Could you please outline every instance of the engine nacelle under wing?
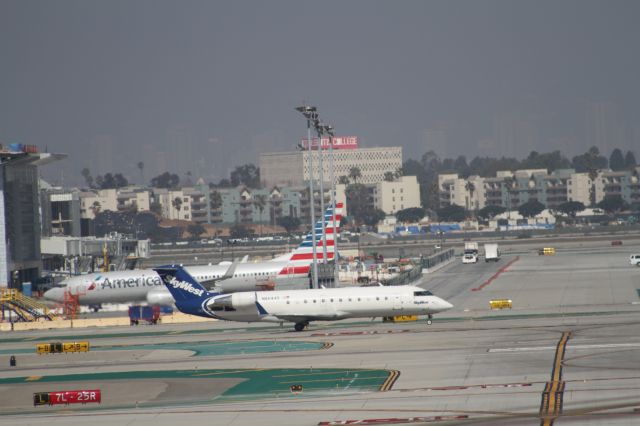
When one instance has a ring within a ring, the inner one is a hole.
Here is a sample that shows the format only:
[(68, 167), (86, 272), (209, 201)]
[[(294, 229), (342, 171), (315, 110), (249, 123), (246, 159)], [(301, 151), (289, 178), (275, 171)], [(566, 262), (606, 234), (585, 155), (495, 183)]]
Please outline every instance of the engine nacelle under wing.
[(250, 307), (255, 307), (256, 297), (255, 292), (241, 292), (237, 293), (233, 293), (231, 296), (231, 304), (234, 309), (238, 309)]
[(221, 309), (227, 310), (230, 309), (239, 309), (255, 307), (256, 296), (254, 292), (238, 292), (240, 293), (225, 294), (214, 297), (207, 302), (207, 308), (215, 311)]

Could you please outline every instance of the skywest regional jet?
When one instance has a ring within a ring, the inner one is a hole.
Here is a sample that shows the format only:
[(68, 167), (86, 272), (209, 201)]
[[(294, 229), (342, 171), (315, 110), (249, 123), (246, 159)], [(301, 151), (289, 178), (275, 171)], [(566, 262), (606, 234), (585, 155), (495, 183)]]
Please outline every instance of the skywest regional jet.
[(287, 291), (258, 291), (223, 294), (209, 292), (203, 287), (181, 266), (165, 266), (154, 269), (160, 276), (175, 300), (176, 307), (183, 313), (217, 319), (246, 322), (293, 322), (296, 331), (301, 331), (312, 321), (321, 320), (328, 321), (352, 318), (378, 317), (404, 315), (428, 315), (427, 323), (431, 324), (432, 315), (454, 307), (450, 303), (419, 287), (413, 286), (395, 286), (328, 288)]
[[(269, 290), (287, 288), (304, 288), (310, 269), (313, 245), (311, 231), (294, 251), (268, 261), (248, 263), (236, 263), (226, 262), (216, 265), (200, 265), (184, 267), (199, 281), (206, 285), (212, 285), (216, 291), (226, 293), (242, 291)], [(73, 277), (62, 282), (60, 287), (51, 288), (43, 295), (46, 299), (62, 303), (66, 292), (78, 297), (80, 305), (96, 305), (110, 303), (127, 303), (146, 302), (153, 305), (173, 305), (173, 298), (162, 282), (158, 274), (152, 269), (135, 270), (94, 273)], [(334, 236), (338, 234), (342, 215), (343, 204), (339, 202), (336, 206), (336, 216), (337, 232), (334, 233), (333, 214), (331, 206), (324, 214), (327, 250), (327, 260), (333, 260), (335, 253)], [(320, 262), (323, 258), (322, 241), (322, 224), (319, 220), (315, 225), (317, 257)]]

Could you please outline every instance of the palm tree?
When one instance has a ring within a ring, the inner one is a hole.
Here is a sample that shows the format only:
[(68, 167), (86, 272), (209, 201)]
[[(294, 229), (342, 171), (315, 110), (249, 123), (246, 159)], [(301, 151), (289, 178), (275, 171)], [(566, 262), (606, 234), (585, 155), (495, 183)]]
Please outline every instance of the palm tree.
[(351, 167), (349, 172), (349, 176), (354, 183), (357, 183), (357, 180), (362, 176), (360, 168), (356, 166), (352, 167)]
[(81, 174), (85, 180), (86, 183), (89, 188), (93, 188), (93, 184), (94, 182), (93, 178), (89, 169), (85, 167), (85, 168), (82, 169)]
[(143, 171), (144, 167), (144, 162), (140, 161), (137, 163), (137, 167), (140, 171), (141, 177), (141, 184), (145, 185), (144, 184), (144, 175)]
[(470, 193), (469, 198), (469, 203), (467, 203), (467, 210), (473, 210), (473, 196), (475, 189), (475, 184), (469, 181), (468, 181), (465, 186), (465, 190)]
[(177, 211), (179, 217), (179, 213), (181, 209), (181, 206), (183, 202), (181, 197), (175, 197), (172, 201), (172, 205)]
[(591, 207), (596, 205), (596, 180), (598, 176), (598, 170), (594, 168), (590, 168), (588, 172), (589, 179), (590, 179), (592, 183), (589, 189), (589, 193), (590, 203)]
[(253, 197), (253, 206), (259, 210), (260, 214), (260, 237), (262, 234), (262, 215), (267, 203), (267, 199), (266, 195), (262, 194), (258, 194)]
[(90, 209), (92, 210), (94, 217), (100, 212), (101, 208), (101, 204), (98, 200), (94, 201)]

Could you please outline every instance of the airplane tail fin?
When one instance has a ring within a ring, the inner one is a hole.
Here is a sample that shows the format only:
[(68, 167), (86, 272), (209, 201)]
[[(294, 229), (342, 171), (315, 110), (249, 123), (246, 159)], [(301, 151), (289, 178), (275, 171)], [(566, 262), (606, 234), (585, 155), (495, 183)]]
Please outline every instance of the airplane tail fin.
[(177, 308), (184, 313), (210, 317), (204, 313), (202, 305), (209, 298), (216, 295), (218, 293), (210, 293), (181, 266), (175, 265), (168, 265), (154, 268), (173, 297)]
[(343, 203), (336, 203), (335, 224), (333, 220), (333, 209), (330, 205), (324, 213), (324, 217), (316, 222), (313, 230), (309, 232), (297, 248), (292, 252), (276, 259), (276, 260), (298, 262), (309, 262), (312, 260), (313, 244), (313, 237), (312, 232), (315, 232), (317, 252), (317, 259), (321, 261), (323, 257), (322, 244), (323, 246), (322, 235), (323, 222), (325, 227), (327, 250), (327, 259), (330, 260), (334, 258), (335, 254), (335, 239), (340, 230), (340, 224), (342, 219), (343, 207)]

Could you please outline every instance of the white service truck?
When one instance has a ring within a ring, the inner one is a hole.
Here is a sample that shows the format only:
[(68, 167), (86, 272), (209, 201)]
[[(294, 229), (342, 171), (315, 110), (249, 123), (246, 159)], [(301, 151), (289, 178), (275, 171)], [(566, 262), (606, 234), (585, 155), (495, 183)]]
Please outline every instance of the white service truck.
[(465, 242), (464, 252), (462, 259), (462, 263), (477, 263), (478, 259), (478, 242)]
[(478, 254), (478, 243), (476, 242), (465, 242), (464, 253), (465, 254)]
[(500, 251), (497, 243), (486, 243), (488, 244), (484, 244), (485, 258), (485, 262), (493, 261), (497, 262), (500, 258)]

